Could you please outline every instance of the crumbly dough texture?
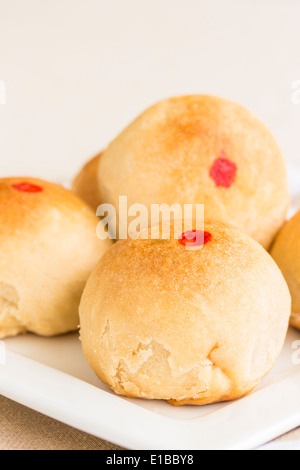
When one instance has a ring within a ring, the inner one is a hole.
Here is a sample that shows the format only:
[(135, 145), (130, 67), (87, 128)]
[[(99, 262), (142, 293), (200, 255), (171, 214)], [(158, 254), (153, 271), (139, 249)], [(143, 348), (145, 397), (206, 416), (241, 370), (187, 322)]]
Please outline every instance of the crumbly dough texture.
[(278, 235), (271, 250), (271, 254), (281, 270), (288, 284), (292, 297), (292, 313), (290, 321), (291, 325), (299, 329), (300, 329), (300, 211), (290, 220), (286, 223)]
[(187, 250), (178, 240), (182, 232), (177, 230), (170, 240), (163, 240), (164, 226), (158, 240), (143, 239), (118, 241), (102, 258), (93, 272), (84, 291), (80, 307), (81, 336), (83, 351), (88, 362), (100, 379), (118, 394), (130, 397), (167, 400), (174, 405), (194, 404), (199, 405), (234, 399), (242, 396), (253, 389), (272, 367), (282, 348), (288, 327), (291, 305), (290, 293), (280, 271), (270, 256), (260, 245), (237, 229), (226, 225), (207, 221), (204, 228), (212, 234), (212, 239), (201, 249)]
[[(282, 154), (277, 143), (267, 128), (259, 120), (243, 107), (223, 99), (211, 96), (186, 96), (172, 98), (161, 102), (147, 110), (123, 131), (109, 146), (102, 156), (98, 171), (99, 189), (101, 193), (101, 200), (118, 207), (119, 196), (128, 196), (128, 206), (137, 203), (145, 204), (150, 212), (150, 204), (188, 204), (192, 203), (205, 204), (206, 217), (236, 226), (252, 237), (268, 249), (275, 236), (285, 220), (290, 200), (289, 196), (286, 167)], [(229, 187), (217, 186), (210, 173), (215, 161), (220, 158), (226, 158), (238, 168), (234, 183)]]
[[(79, 324), (78, 307), (81, 295), (87, 279), (99, 259), (110, 245), (109, 241), (98, 240), (96, 233), (97, 219), (90, 208), (71, 192), (55, 184), (37, 179), (25, 177), (0, 179), (0, 244), (1, 248), (0, 265), (0, 338), (12, 336), (29, 331), (40, 335), (49, 336), (60, 334), (77, 329)], [(35, 193), (17, 191), (12, 185), (25, 182), (41, 187), (43, 191)]]
[(92, 159), (86, 163), (79, 173), (74, 179), (72, 183), (72, 191), (76, 194), (88, 204), (96, 211), (98, 207), (101, 203), (101, 199), (100, 192), (98, 186), (98, 169), (100, 161), (101, 156), (103, 152), (101, 152)]

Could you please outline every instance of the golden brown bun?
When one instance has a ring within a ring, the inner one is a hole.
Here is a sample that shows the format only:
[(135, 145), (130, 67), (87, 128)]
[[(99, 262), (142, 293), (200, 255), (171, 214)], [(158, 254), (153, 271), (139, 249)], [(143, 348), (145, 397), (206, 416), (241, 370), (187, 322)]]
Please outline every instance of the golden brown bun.
[(25, 177), (0, 179), (0, 244), (1, 248), (0, 261), (0, 338), (28, 331), (47, 336), (56, 335), (77, 329), (79, 321), (78, 314), (78, 306), (86, 280), (99, 259), (110, 245), (110, 241), (100, 241), (96, 235), (97, 219), (90, 208), (71, 192), (55, 184), (37, 179)]
[(120, 240), (103, 256), (88, 281), (81, 301), (80, 312), (82, 347), (88, 363), (102, 381), (117, 393), (124, 396), (169, 400), (173, 405), (194, 404), (205, 404), (234, 399), (242, 396), (253, 389), (272, 367), (282, 348), (286, 334), (290, 315), (291, 299), (287, 286), (280, 271), (268, 253), (255, 241), (237, 229), (220, 223), (206, 222), (205, 229), (212, 237), (203, 248), (189, 251), (179, 242), (180, 231), (170, 240)]
[(98, 175), (101, 199), (118, 207), (118, 196), (128, 196), (128, 206), (137, 203), (145, 204), (149, 211), (150, 204), (196, 203), (205, 205), (206, 216), (236, 226), (268, 248), (285, 219), (290, 200), (289, 196), (285, 163), (281, 152), (274, 138), (265, 126), (247, 110), (240, 106), (226, 100), (210, 96), (188, 96), (169, 99), (159, 103), (147, 110), (122, 132), (111, 144), (101, 158)]
[(278, 235), (271, 250), (271, 254), (281, 270), (287, 282), (291, 292), (292, 298), (292, 313), (290, 322), (292, 326), (300, 329), (300, 210), (290, 221), (286, 223)]
[(76, 194), (88, 204), (96, 211), (97, 207), (101, 204), (100, 192), (98, 188), (98, 169), (102, 152), (101, 152), (88, 162), (85, 165), (80, 172), (75, 178), (72, 183), (72, 191)]

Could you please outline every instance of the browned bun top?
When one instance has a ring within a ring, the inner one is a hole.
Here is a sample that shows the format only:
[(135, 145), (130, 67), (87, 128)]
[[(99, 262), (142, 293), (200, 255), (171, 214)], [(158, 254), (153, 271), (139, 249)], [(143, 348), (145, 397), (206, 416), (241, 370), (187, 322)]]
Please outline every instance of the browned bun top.
[(300, 330), (300, 209), (292, 219), (285, 224), (277, 237), (271, 250), (271, 254), (281, 270), (289, 286), (292, 296), (292, 309), (291, 324)]
[(154, 203), (204, 204), (207, 217), (234, 225), (253, 237), (267, 249), (284, 221), (289, 203), (289, 198), (285, 163), (279, 147), (269, 130), (254, 116), (241, 106), (218, 97), (197, 95), (171, 98), (161, 102), (148, 109), (123, 131), (110, 145), (101, 158), (98, 176), (102, 200), (118, 207), (118, 197), (124, 195), (128, 196), (128, 204), (141, 203), (149, 207)]
[(101, 199), (100, 192), (98, 188), (98, 169), (102, 153), (102, 151), (84, 165), (84, 166), (78, 174), (74, 179), (72, 183), (72, 188), (73, 192), (77, 195), (93, 208), (95, 212), (97, 208), (101, 203)]
[[(59, 212), (61, 217), (66, 216), (70, 219), (76, 221), (83, 217), (95, 221), (95, 216), (91, 208), (69, 190), (57, 184), (36, 178), (22, 177), (13, 177), (0, 179), (0, 196), (1, 218), (1, 236), (7, 228), (11, 229), (14, 224), (17, 228), (21, 222), (24, 229), (32, 228), (33, 234), (41, 228), (44, 228), (42, 223), (34, 224), (38, 220), (43, 222), (56, 217), (55, 209)], [(24, 217), (24, 211), (32, 216), (30, 217)]]
[(1, 247), (0, 266), (0, 337), (16, 334), (25, 331), (30, 331), (44, 335), (53, 335), (76, 329), (78, 322), (77, 310), (82, 290), (89, 275), (98, 260), (109, 246), (111, 242), (98, 240), (96, 233), (97, 219), (90, 208), (73, 193), (58, 185), (34, 178), (19, 177), (0, 179), (0, 243)]
[(81, 333), (83, 350), (89, 363), (98, 376), (115, 391), (121, 395), (170, 400), (175, 404), (202, 404), (237, 398), (252, 390), (273, 365), (283, 345), (287, 329), (290, 312), (290, 295), (286, 284), (277, 266), (265, 250), (253, 240), (236, 228), (206, 220), (205, 232), (201, 248), (190, 250), (185, 235), (180, 240), (180, 229), (168, 240), (162, 238), (168, 226), (163, 227), (159, 239), (143, 239), (147, 230), (136, 240), (120, 240), (104, 255), (93, 272), (85, 288), (80, 307)]

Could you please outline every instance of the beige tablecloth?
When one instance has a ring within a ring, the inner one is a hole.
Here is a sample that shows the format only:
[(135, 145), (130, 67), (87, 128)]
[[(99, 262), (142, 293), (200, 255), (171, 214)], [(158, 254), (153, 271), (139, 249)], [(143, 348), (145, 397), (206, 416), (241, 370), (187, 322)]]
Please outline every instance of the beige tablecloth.
[(104, 441), (84, 433), (27, 408), (0, 395), (0, 450), (119, 450), (120, 448)]
[[(107, 442), (84, 433), (29, 409), (4, 397), (0, 396), (0, 450), (120, 450), (120, 448)], [(279, 440), (289, 440), (300, 439), (300, 427), (298, 429), (280, 438)]]

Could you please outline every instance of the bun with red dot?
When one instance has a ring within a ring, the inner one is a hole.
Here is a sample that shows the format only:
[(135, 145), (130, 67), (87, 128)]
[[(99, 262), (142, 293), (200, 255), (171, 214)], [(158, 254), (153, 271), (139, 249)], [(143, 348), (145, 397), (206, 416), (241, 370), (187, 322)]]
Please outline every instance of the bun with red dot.
[(182, 234), (181, 227), (176, 226), (170, 239), (165, 239), (170, 224), (162, 225), (159, 239), (150, 239), (150, 229), (143, 232), (138, 240), (120, 240), (103, 256), (88, 281), (81, 300), (80, 313), (82, 347), (88, 363), (102, 381), (118, 394), (130, 397), (167, 400), (174, 405), (196, 404), (200, 405), (239, 398), (252, 390), (273, 366), (283, 346), (289, 322), (291, 300), (288, 288), (280, 271), (268, 253), (254, 240), (236, 228), (223, 224), (206, 221), (204, 232), (196, 230), (193, 225)]
[(81, 295), (87, 279), (99, 259), (110, 245), (109, 241), (98, 240), (96, 233), (97, 219), (90, 208), (71, 192), (55, 184), (32, 178), (0, 178), (0, 243), (1, 247), (0, 262), (0, 338), (16, 335), (27, 331), (46, 336), (56, 335), (77, 329), (79, 324), (78, 307)]
[(72, 183), (72, 191), (88, 204), (96, 211), (98, 206), (101, 204), (101, 200), (100, 193), (98, 187), (98, 169), (102, 152), (101, 152), (85, 164), (84, 166), (78, 174), (74, 179)]
[(271, 250), (271, 254), (281, 270), (287, 282), (291, 292), (292, 298), (292, 312), (290, 321), (291, 325), (299, 329), (300, 329), (300, 211), (298, 211), (296, 215), (288, 222), (284, 226), (276, 238)]
[(147, 205), (150, 214), (150, 204), (205, 204), (206, 216), (238, 227), (268, 249), (285, 219), (290, 200), (289, 196), (285, 163), (278, 145), (269, 131), (257, 118), (241, 106), (220, 98), (209, 96), (186, 96), (172, 98), (161, 102), (147, 110), (122, 132), (109, 146), (102, 156), (98, 171), (99, 188), (102, 200), (118, 207), (119, 196), (128, 196), (128, 206), (137, 203)]

